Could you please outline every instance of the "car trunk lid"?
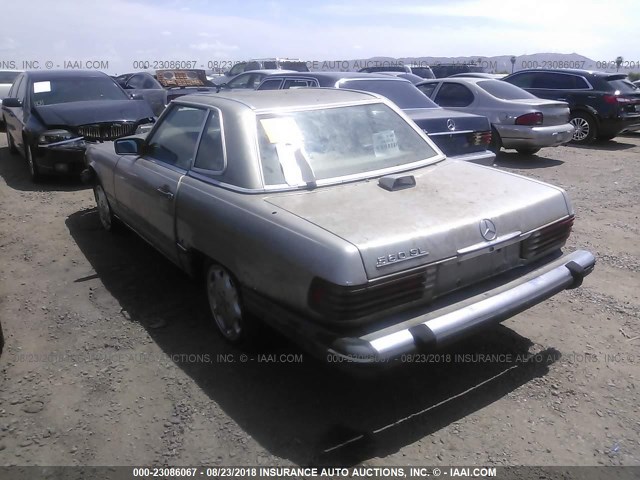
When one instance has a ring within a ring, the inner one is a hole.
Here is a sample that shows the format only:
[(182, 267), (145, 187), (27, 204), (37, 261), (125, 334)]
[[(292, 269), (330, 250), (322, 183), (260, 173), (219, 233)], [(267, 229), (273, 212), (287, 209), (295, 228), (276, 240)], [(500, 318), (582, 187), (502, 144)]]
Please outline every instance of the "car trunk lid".
[(403, 110), (420, 128), (424, 130), (439, 148), (448, 156), (454, 156), (487, 150), (491, 127), (487, 118), (483, 116), (441, 108), (433, 109), (420, 108)]
[(543, 126), (549, 126), (560, 125), (568, 123), (570, 118), (570, 111), (567, 103), (563, 102), (540, 99), (519, 99), (515, 100), (510, 100), (509, 102), (519, 104), (525, 107), (529, 107), (533, 110), (542, 113), (543, 117)]
[[(518, 241), (520, 235), (567, 216), (570, 212), (561, 189), (530, 179), (463, 162), (446, 161), (418, 171), (406, 173), (415, 177), (415, 186), (394, 191), (381, 188), (377, 179), (310, 191), (272, 195), (266, 201), (337, 235), (358, 248), (369, 280), (434, 263), (456, 259), (461, 262), (481, 254), (490, 243), (482, 235), (483, 230), (494, 224), (496, 231), (486, 237), (492, 240)], [(521, 263), (517, 254), (508, 258), (504, 255), (497, 260), (475, 261), (476, 271), (470, 273), (474, 278), (487, 277), (498, 269), (507, 269)]]

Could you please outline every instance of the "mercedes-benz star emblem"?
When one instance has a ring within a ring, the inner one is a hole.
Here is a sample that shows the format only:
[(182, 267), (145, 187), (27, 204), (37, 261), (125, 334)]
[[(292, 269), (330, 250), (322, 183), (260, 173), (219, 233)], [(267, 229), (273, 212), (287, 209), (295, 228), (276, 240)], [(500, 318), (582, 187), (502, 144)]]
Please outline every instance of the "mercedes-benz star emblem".
[(494, 240), (497, 236), (497, 229), (495, 225), (491, 220), (487, 219), (480, 220), (480, 232), (482, 236), (485, 240), (490, 241)]
[(447, 119), (446, 125), (447, 127), (450, 131), (454, 131), (456, 127), (455, 122), (451, 119)]

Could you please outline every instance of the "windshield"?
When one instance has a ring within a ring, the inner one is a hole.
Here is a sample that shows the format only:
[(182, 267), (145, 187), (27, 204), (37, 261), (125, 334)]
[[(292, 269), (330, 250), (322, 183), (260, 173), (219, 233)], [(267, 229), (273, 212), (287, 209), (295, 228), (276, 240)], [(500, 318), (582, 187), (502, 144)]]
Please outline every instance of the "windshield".
[(477, 82), (477, 86), (481, 88), (488, 93), (493, 96), (500, 99), (507, 100), (527, 99), (536, 98), (534, 95), (516, 86), (506, 82), (498, 80), (485, 80)]
[(358, 79), (341, 82), (340, 88), (346, 88), (371, 92), (379, 94), (384, 96), (393, 102), (402, 109), (429, 108), (441, 108), (432, 101), (411, 83), (407, 81), (375, 79)]
[(304, 186), (319, 180), (371, 173), (384, 169), (413, 164), (438, 155), (425, 139), (401, 117), (385, 104), (372, 104), (320, 109), (279, 114), (264, 114), (257, 117), (259, 148), (265, 185)]
[(0, 84), (12, 84), (17, 76), (22, 72), (2, 71), (0, 71)]
[(32, 99), (33, 105), (38, 106), (83, 101), (106, 100), (127, 100), (128, 98), (115, 81), (108, 77), (71, 77), (67, 78), (59, 78), (43, 81), (34, 81), (32, 88)]

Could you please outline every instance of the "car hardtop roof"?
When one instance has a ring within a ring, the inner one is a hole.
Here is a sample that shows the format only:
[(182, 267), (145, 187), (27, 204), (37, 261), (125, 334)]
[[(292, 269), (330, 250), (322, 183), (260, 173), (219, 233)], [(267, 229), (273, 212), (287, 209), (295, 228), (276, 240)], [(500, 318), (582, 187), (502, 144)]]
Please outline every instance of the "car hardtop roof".
[(408, 80), (390, 75), (374, 73), (358, 72), (348, 72), (323, 71), (319, 72), (297, 72), (288, 74), (284, 73), (271, 76), (271, 78), (285, 77), (290, 78), (314, 78), (320, 80), (330, 81), (334, 83), (343, 79), (379, 79), (393, 81), (398, 81), (411, 83)]
[(346, 104), (368, 103), (374, 100), (383, 98), (376, 94), (346, 89), (324, 88), (308, 88), (257, 91), (253, 90), (245, 90), (215, 93), (203, 93), (183, 96), (173, 101), (175, 103), (182, 103), (197, 104), (207, 106), (219, 106), (221, 100), (226, 100), (256, 111), (294, 108), (315, 107), (324, 105), (331, 106)]
[(295, 70), (281, 69), (255, 69), (251, 70), (246, 70), (240, 74), (237, 75), (240, 75), (248, 73), (259, 73), (272, 74), (289, 73), (293, 73), (297, 72)]
[(277, 57), (270, 57), (266, 58), (257, 58), (248, 60), (245, 62), (263, 61), (261, 62), (268, 61), (287, 61), (304, 62), (303, 60), (299, 58)]
[(578, 69), (553, 69), (537, 68), (528, 69), (520, 70), (507, 76), (510, 77), (513, 75), (525, 72), (539, 72), (562, 73), (567, 73), (585, 76), (594, 76), (607, 78), (613, 76), (620, 76), (621, 79), (627, 74), (619, 73), (598, 71), (594, 70)]
[(24, 72), (34, 81), (42, 81), (66, 78), (89, 78), (93, 77), (108, 78), (112, 78), (102, 72), (94, 70), (31, 70)]
[(476, 83), (490, 81), (501, 81), (501, 79), (495, 78), (473, 77), (442, 77), (444, 78), (429, 79), (425, 79), (415, 85), (417, 86), (430, 83), (440, 83), (444, 81), (451, 81), (459, 83)]

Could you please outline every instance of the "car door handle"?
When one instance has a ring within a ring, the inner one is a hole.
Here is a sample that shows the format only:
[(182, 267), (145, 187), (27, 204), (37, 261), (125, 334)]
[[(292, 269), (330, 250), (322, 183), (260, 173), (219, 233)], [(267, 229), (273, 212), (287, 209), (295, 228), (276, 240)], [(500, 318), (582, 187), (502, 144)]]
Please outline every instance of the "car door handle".
[(174, 198), (174, 194), (166, 189), (166, 187), (159, 187), (155, 190), (169, 200), (173, 199)]

